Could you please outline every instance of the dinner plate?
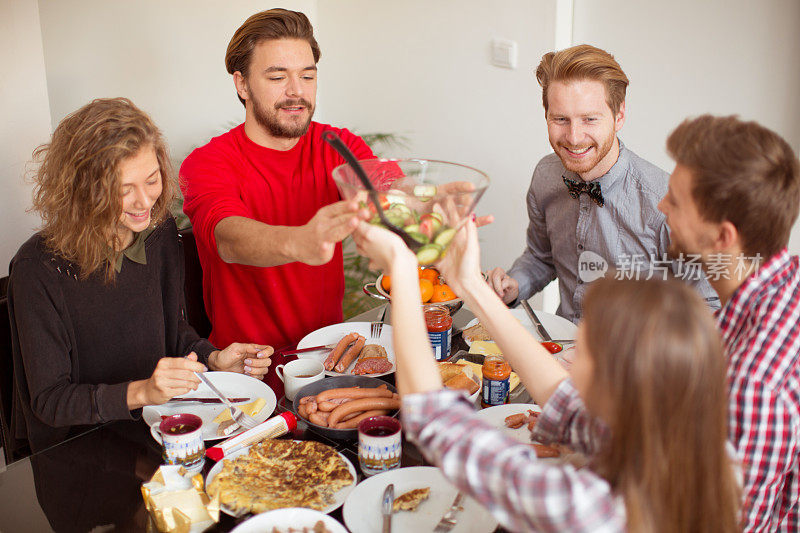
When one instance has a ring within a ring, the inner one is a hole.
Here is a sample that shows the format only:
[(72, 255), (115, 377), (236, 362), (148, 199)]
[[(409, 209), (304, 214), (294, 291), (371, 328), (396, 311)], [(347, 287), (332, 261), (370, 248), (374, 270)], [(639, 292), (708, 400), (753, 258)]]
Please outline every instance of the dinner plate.
[[(388, 359), (392, 364), (392, 369), (386, 373), (366, 374), (371, 377), (378, 377), (393, 373), (396, 367), (396, 361), (392, 343), (392, 327), (388, 324), (384, 324), (379, 339), (370, 339), (371, 322), (345, 322), (324, 327), (310, 333), (301, 339), (297, 345), (298, 349), (322, 345), (337, 344), (345, 335), (355, 332), (367, 338), (367, 344), (377, 344), (383, 346), (386, 350)], [(310, 352), (298, 354), (298, 358), (311, 358), (324, 362), (330, 352), (326, 350)], [(349, 375), (355, 365), (355, 361), (342, 373), (331, 371), (325, 371), (327, 376)]]
[[(409, 467), (392, 470), (375, 475), (361, 482), (349, 495), (344, 505), (343, 514), (345, 524), (352, 533), (380, 533), (382, 529), (381, 499), (385, 488), (390, 483), (394, 484), (395, 499), (409, 490), (431, 487), (429, 498), (421, 503), (414, 512), (402, 511), (392, 514), (392, 530), (400, 532), (431, 532), (452, 504), (458, 491), (436, 467)], [(498, 524), (492, 514), (470, 497), (466, 497), (463, 502), (463, 510), (457, 514), (457, 522), (451, 533), (478, 533), (494, 531)]]
[(537, 412), (542, 412), (542, 408), (535, 404), (514, 403), (495, 406), (486, 408), (478, 411), (477, 416), (494, 427), (500, 429), (504, 434), (513, 438), (523, 443), (528, 444), (532, 443), (530, 436), (531, 432), (527, 428), (527, 424), (515, 429), (505, 426), (505, 418), (511, 415), (521, 413), (527, 413), (528, 409)]
[[(339, 452), (337, 452), (345, 463), (354, 480), (352, 484), (341, 489), (334, 493), (334, 502), (320, 512), (327, 514), (339, 508), (345, 501), (354, 488), (358, 478), (357, 473), (355, 468), (348, 458)], [(250, 447), (248, 446), (228, 455), (222, 460), (218, 461), (209, 471), (206, 478), (205, 486), (208, 487), (216, 476), (222, 470), (224, 460), (232, 459), (249, 452)], [(221, 505), (220, 508), (224, 513), (231, 516), (235, 516), (234, 512), (229, 511), (226, 507)]]
[(334, 533), (347, 533), (346, 529), (337, 521), (328, 515), (315, 510), (304, 508), (289, 508), (269, 511), (252, 517), (238, 525), (231, 533), (260, 533), (271, 532), (275, 528), (282, 532), (289, 531), (289, 527), (294, 531), (299, 531), (307, 527), (309, 532), (317, 522), (322, 521), (329, 532)]
[[(259, 398), (263, 398), (266, 402), (265, 406), (253, 417), (257, 422), (262, 422), (268, 419), (273, 412), (277, 404), (277, 399), (273, 390), (262, 381), (248, 375), (230, 372), (210, 371), (204, 374), (226, 397), (250, 397), (252, 402)], [(206, 442), (231, 437), (241, 433), (244, 429), (236, 431), (227, 436), (221, 436), (217, 435), (219, 424), (212, 421), (226, 408), (223, 404), (175, 403), (151, 406), (144, 406), (142, 413), (143, 420), (150, 426), (160, 421), (162, 416), (168, 416), (180, 413), (189, 413), (199, 416), (203, 422), (203, 437)], [(196, 391), (189, 392), (181, 397), (215, 397), (214, 393), (202, 382)], [(236, 404), (240, 406), (245, 404)]]
[[(575, 339), (577, 332), (577, 325), (566, 319), (557, 315), (542, 311), (536, 310), (536, 315), (540, 320), (544, 327), (553, 339)], [(542, 341), (536, 329), (523, 309), (519, 308), (509, 309), (513, 316), (537, 339)], [(476, 318), (467, 323), (464, 329), (478, 324), (479, 320)], [(472, 342), (464, 338), (466, 345), (471, 346)]]

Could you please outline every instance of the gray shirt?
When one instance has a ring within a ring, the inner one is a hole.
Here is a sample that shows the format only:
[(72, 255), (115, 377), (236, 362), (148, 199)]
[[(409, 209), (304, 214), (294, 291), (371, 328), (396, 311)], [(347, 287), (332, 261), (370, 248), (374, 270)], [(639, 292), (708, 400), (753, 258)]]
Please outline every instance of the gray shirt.
[[(588, 283), (609, 267), (619, 269), (618, 275), (643, 278), (665, 276), (667, 270), (678, 271), (680, 266), (666, 259), (669, 237), (665, 217), (656, 207), (667, 191), (668, 174), (624, 147), (620, 140), (620, 152), (616, 163), (607, 173), (594, 181), (600, 184), (604, 202), (604, 207), (597, 206), (586, 193), (574, 199), (570, 196), (562, 177), (582, 181), (576, 173), (567, 171), (556, 154), (545, 155), (534, 171), (527, 197), (529, 220), (526, 249), (508, 272), (519, 284), (519, 298), (527, 299), (557, 277), (559, 281), (561, 302), (557, 314), (575, 322), (581, 319), (581, 305)], [(712, 308), (719, 308), (719, 298), (704, 278), (693, 282)]]

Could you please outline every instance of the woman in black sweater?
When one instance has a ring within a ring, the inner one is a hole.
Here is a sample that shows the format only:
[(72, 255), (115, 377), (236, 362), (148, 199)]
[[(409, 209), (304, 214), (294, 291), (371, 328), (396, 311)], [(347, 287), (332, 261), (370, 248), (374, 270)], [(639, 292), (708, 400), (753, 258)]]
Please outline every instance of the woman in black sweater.
[(164, 139), (150, 118), (127, 99), (97, 99), (64, 119), (57, 127), (50, 142), (33, 152), (39, 166), (35, 175), (34, 208), (43, 219), (43, 228), (23, 245), (11, 262), (8, 291), (16, 385), (14, 422), (16, 437), (27, 437), (34, 452), (62, 440), (82, 426), (138, 417), (142, 406), (160, 404), (197, 388), (199, 381), (193, 373), (210, 369), (243, 372), (260, 379), (268, 369), (272, 347), (235, 343), (220, 351), (197, 334), (185, 320), (183, 290), (183, 262), (175, 223), (168, 211), (176, 192)]

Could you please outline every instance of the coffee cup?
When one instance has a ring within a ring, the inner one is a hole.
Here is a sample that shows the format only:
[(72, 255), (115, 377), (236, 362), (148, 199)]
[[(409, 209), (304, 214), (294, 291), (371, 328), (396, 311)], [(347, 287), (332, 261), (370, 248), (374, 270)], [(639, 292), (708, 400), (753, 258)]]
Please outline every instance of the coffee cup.
[(203, 467), (205, 449), (202, 431), (202, 419), (196, 415), (185, 413), (164, 417), (161, 422), (151, 425), (151, 433), (156, 440), (162, 444), (162, 457), (165, 464), (174, 465), (179, 464), (190, 470), (199, 470)]
[(311, 383), (324, 378), (324, 368), (322, 362), (314, 359), (298, 359), (285, 364), (276, 365), (275, 371), (278, 377), (284, 382), (285, 396), (288, 401), (293, 401), (297, 392), (303, 387)]
[(401, 442), (401, 424), (396, 418), (385, 416), (368, 417), (358, 424), (358, 455), (359, 465), (362, 471), (367, 477), (384, 471), (399, 467), (401, 462), (402, 447)]

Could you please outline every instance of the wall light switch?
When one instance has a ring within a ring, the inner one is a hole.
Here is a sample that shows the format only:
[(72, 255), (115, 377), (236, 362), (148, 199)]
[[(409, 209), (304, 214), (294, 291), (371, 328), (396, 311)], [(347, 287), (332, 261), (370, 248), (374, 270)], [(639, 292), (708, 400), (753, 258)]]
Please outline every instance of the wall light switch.
[(512, 69), (515, 69), (517, 65), (517, 43), (514, 41), (502, 39), (492, 39), (491, 46), (491, 64), (500, 67)]

